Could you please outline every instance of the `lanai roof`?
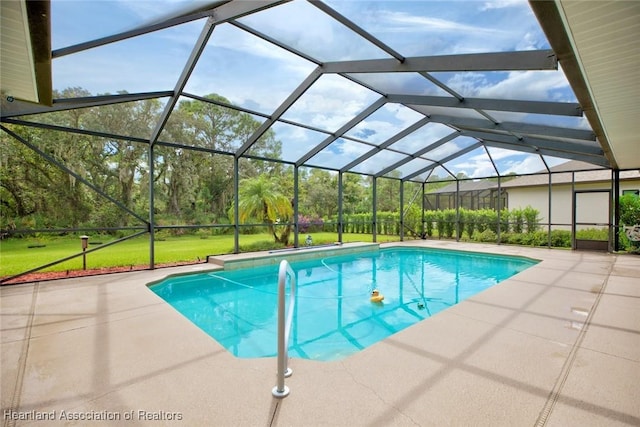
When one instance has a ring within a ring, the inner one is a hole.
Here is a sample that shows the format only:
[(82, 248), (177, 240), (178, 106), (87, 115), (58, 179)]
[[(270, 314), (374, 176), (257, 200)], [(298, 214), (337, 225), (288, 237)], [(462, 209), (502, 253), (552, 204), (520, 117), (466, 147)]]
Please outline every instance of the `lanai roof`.
[[(169, 140), (163, 130), (181, 99), (213, 104), (247, 113), (262, 124), (247, 140), (237, 140), (222, 150), (235, 158), (265, 156), (253, 149), (267, 130), (273, 130), (283, 149), (269, 160), (336, 171), (422, 182), (434, 174), (453, 177), (462, 171), (476, 178), (548, 169), (565, 160), (579, 160), (603, 167), (640, 167), (640, 157), (616, 156), (614, 132), (606, 133), (606, 119), (598, 115), (598, 105), (586, 78), (594, 61), (583, 67), (579, 49), (590, 46), (587, 39), (576, 46), (566, 39), (572, 28), (570, 20), (539, 24), (539, 19), (578, 14), (576, 7), (565, 11), (568, 2), (485, 2), (325, 1), (107, 2), (67, 2), (54, 0), (49, 2), (2, 2), (2, 122), (30, 126), (48, 126), (33, 114), (157, 98), (165, 104), (152, 132), (139, 138), (109, 134), (113, 138), (179, 147), (182, 141)], [(638, 29), (639, 3), (621, 5), (619, 1), (609, 6), (625, 14), (608, 14), (606, 22), (594, 15), (590, 27), (607, 29), (599, 34), (601, 42), (612, 45), (631, 36), (616, 30), (612, 18), (628, 23), (632, 32)], [(16, 91), (21, 78), (17, 51), (11, 49), (22, 42), (5, 36), (22, 25), (25, 44), (32, 43), (31, 59), (38, 61), (23, 76), (34, 76), (37, 96), (32, 100)], [(53, 88), (83, 87), (94, 95), (75, 99), (54, 99), (46, 105), (47, 55), (42, 56), (43, 46), (48, 55)], [(637, 69), (622, 76), (632, 94), (637, 88)], [(32, 3), (46, 6), (35, 11), (42, 16), (50, 14), (51, 28), (46, 28), (47, 20), (33, 18)], [(637, 151), (625, 135), (619, 153)], [(67, 131), (101, 134), (99, 129), (71, 129)], [(212, 92), (225, 97), (224, 101), (206, 98)], [(624, 67), (638, 59), (631, 54)], [(9, 11), (9, 3), (20, 6)], [(634, 40), (629, 50), (638, 49)], [(637, 121), (622, 126), (638, 126)]]

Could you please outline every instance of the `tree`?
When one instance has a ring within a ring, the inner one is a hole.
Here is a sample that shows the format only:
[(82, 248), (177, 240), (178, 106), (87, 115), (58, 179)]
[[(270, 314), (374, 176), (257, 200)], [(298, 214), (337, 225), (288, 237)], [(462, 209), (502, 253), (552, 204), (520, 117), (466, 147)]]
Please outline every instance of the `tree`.
[[(185, 206), (192, 207), (215, 217), (222, 217), (229, 208), (234, 197), (233, 180), (234, 157), (221, 152), (233, 152), (249, 139), (261, 123), (250, 115), (221, 105), (230, 103), (227, 99), (215, 94), (205, 96), (213, 102), (192, 101), (186, 100), (181, 102), (171, 115), (160, 137), (163, 142), (201, 148), (205, 150), (178, 149), (170, 146), (163, 150), (157, 161), (161, 164), (158, 174), (166, 204), (164, 212), (172, 216), (181, 216)], [(251, 148), (250, 153), (257, 156), (277, 158), (281, 148), (280, 142), (275, 139), (275, 133), (269, 129)], [(241, 160), (240, 167), (240, 177), (245, 178), (253, 177), (263, 174), (278, 174), (267, 162)]]
[(308, 177), (305, 182), (301, 183), (302, 194), (304, 194), (304, 205), (300, 207), (300, 213), (311, 217), (316, 216), (322, 218), (329, 218), (337, 214), (338, 198), (338, 194), (337, 175), (321, 169), (313, 169), (309, 172)]
[[(86, 194), (77, 180), (57, 166), (47, 161), (34, 151), (3, 132), (0, 138), (2, 147), (0, 155), (2, 162), (0, 173), (0, 191), (2, 228), (26, 228), (76, 227), (87, 218), (90, 208)], [(59, 147), (50, 143), (45, 130), (9, 125), (11, 129), (25, 141), (64, 164)]]
[[(267, 225), (269, 233), (273, 235), (275, 241), (287, 245), (291, 230), (291, 226), (287, 223), (291, 220), (293, 213), (293, 208), (291, 200), (278, 189), (277, 181), (271, 179), (266, 175), (261, 175), (255, 178), (250, 178), (244, 179), (240, 182), (238, 211), (239, 215), (239, 222), (244, 223), (254, 219)], [(286, 223), (280, 236), (276, 232), (276, 225), (279, 223)]]
[(343, 208), (345, 214), (351, 214), (369, 212), (371, 209), (369, 193), (370, 193), (369, 189), (365, 185), (364, 179), (361, 175), (352, 173), (343, 174)]
[[(135, 142), (115, 137), (99, 137), (79, 135), (73, 135), (74, 138), (82, 138), (74, 143), (81, 149), (81, 158), (74, 161), (74, 167), (94, 185), (132, 211), (137, 211), (141, 216), (145, 216), (146, 207), (139, 204), (141, 191), (146, 194), (146, 186), (141, 189), (141, 179), (148, 173), (148, 145), (140, 142)], [(113, 134), (146, 139), (149, 138), (161, 113), (162, 105), (157, 99), (150, 99), (103, 106), (86, 110), (74, 127)], [(103, 198), (93, 196), (96, 201), (96, 215), (92, 219), (100, 222), (96, 225), (111, 226), (128, 226), (132, 218)], [(79, 96), (72, 92), (71, 96)], [(75, 115), (73, 111), (66, 112)], [(127, 94), (123, 91), (118, 94)]]
[[(400, 196), (400, 189), (401, 181), (384, 177), (382, 178), (378, 178), (377, 183), (377, 211), (394, 212), (399, 212)], [(399, 176), (399, 172), (395, 171), (390, 176)]]

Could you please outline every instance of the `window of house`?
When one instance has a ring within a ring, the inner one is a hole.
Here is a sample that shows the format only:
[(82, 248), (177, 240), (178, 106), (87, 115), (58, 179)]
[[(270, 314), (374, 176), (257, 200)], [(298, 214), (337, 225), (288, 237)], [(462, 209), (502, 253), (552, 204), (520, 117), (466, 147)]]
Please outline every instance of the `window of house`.
[(636, 190), (638, 189), (634, 190), (623, 190), (622, 193), (623, 196), (628, 194), (632, 194), (636, 196), (636, 197), (640, 197), (640, 190)]

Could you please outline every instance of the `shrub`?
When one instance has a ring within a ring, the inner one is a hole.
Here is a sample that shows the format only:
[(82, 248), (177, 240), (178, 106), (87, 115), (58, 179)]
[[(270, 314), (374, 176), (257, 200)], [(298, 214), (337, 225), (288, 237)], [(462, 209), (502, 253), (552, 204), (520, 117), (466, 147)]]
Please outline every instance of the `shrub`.
[(476, 210), (474, 216), (475, 214), (475, 220), (476, 230), (482, 233), (483, 232), (488, 228), (488, 224), (486, 221), (484, 209), (482, 210)]
[(456, 211), (453, 209), (447, 209), (443, 211), (444, 233), (447, 238), (452, 238), (453, 236), (456, 224)]
[(435, 216), (435, 212), (433, 211), (425, 211), (424, 216), (424, 229), (427, 236), (431, 237), (433, 234), (433, 223)]
[(523, 245), (523, 236), (525, 236), (521, 233), (505, 233), (501, 234), (501, 241), (511, 244), (522, 245)]
[[(571, 247), (571, 232), (566, 230), (551, 230), (551, 246), (556, 247)], [(545, 233), (541, 232), (535, 232), (538, 233)]]
[(100, 227), (118, 227), (124, 225), (124, 218), (127, 214), (123, 212), (120, 208), (114, 205), (103, 203), (94, 209), (88, 221), (81, 225), (87, 227), (94, 227), (97, 225)]
[(231, 224), (229, 219), (225, 217), (219, 217), (215, 222), (215, 224), (225, 225), (229, 225), (228, 226), (222, 227), (216, 227), (211, 229), (213, 235), (215, 235), (232, 234), (234, 230), (233, 226)]
[(434, 219), (435, 219), (437, 231), (438, 233), (438, 238), (439, 238), (443, 237), (444, 233), (444, 229), (445, 225), (444, 220), (444, 215), (443, 211), (435, 211)]
[(498, 226), (497, 221), (497, 212), (493, 210), (489, 209), (481, 209), (480, 217), (484, 225), (484, 229), (490, 229), (493, 233), (497, 235)]
[(468, 210), (464, 209), (461, 213), (464, 212), (464, 228), (461, 224), (461, 230), (463, 227), (470, 239), (475, 231), (476, 221), (476, 211)]
[(640, 224), (640, 197), (630, 194), (621, 196), (619, 201), (620, 211), (620, 222), (628, 226)]
[(474, 233), (473, 240), (479, 242), (491, 242), (495, 243), (497, 240), (497, 234), (491, 230), (487, 229), (482, 232), (478, 232)]
[(594, 228), (587, 228), (589, 229), (576, 230), (576, 238), (580, 239), (591, 240), (609, 240), (609, 231), (605, 228), (598, 229)]
[(500, 232), (503, 233), (509, 233), (510, 229), (510, 214), (508, 209), (503, 209), (500, 213)]
[[(535, 232), (525, 234), (526, 238), (522, 242), (527, 242), (526, 244), (533, 246), (549, 246), (549, 236), (548, 232), (542, 231), (533, 231)], [(560, 247), (570, 247), (570, 232), (568, 235), (569, 240), (562, 240), (566, 246), (557, 246)], [(553, 236), (552, 238), (552, 247), (553, 245)]]
[(538, 224), (540, 220), (539, 211), (535, 209), (528, 205), (522, 212), (525, 219), (526, 225), (526, 233), (532, 233), (538, 230), (539, 225)]
[(343, 215), (343, 232), (349, 233), (353, 233), (353, 224), (351, 223), (352, 219), (349, 215)]
[(420, 226), (422, 213), (420, 207), (416, 204), (411, 204), (406, 210), (404, 214), (404, 219), (405, 233), (408, 231), (411, 235), (416, 236), (420, 236), (421, 230)]
[(520, 209), (512, 209), (509, 213), (509, 217), (512, 227), (513, 232), (519, 234), (523, 232), (524, 228), (524, 223), (525, 219), (524, 215), (524, 211)]
[(377, 217), (377, 230), (378, 234), (387, 235), (392, 235), (399, 234), (399, 213), (395, 212), (378, 212)]
[(542, 246), (538, 241), (536, 237), (538, 237), (533, 233), (523, 233), (518, 235), (518, 240), (519, 240), (517, 244), (524, 246)]
[(324, 226), (324, 222), (321, 217), (315, 216), (309, 217), (304, 215), (300, 215), (298, 219), (298, 228), (300, 233), (317, 232), (322, 231)]
[[(640, 223), (640, 197), (632, 194), (622, 195), (619, 202), (620, 208), (620, 222), (627, 226), (632, 226)], [(625, 250), (634, 252), (634, 253), (638, 251), (640, 247), (640, 242), (630, 241), (623, 229), (623, 230), (620, 234), (620, 240), (624, 245)]]
[(618, 239), (620, 248), (623, 250), (628, 251), (634, 251), (636, 250), (636, 246), (633, 241), (632, 243), (629, 239), (624, 231), (620, 231)]

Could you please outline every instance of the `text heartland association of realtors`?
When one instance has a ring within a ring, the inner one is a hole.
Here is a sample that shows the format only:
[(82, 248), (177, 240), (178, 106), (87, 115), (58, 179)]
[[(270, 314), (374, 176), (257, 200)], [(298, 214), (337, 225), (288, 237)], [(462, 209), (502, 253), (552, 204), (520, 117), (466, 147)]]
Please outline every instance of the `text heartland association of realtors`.
[(3, 420), (38, 421), (50, 421), (59, 420), (82, 421), (118, 421), (122, 420), (153, 421), (179, 421), (183, 420), (183, 414), (179, 412), (132, 410), (123, 412), (109, 411), (68, 411), (64, 410), (40, 411), (33, 410), (29, 411), (23, 411), (3, 410)]

